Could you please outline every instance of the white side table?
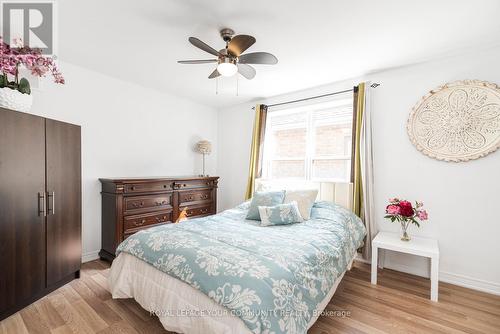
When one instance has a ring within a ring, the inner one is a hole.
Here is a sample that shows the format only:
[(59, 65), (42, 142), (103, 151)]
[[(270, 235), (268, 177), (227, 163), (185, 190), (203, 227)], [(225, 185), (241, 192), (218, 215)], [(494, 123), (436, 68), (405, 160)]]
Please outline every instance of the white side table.
[(438, 277), (439, 255), (439, 249), (437, 240), (425, 238), (411, 237), (411, 241), (402, 241), (397, 233), (384, 232), (379, 232), (372, 242), (372, 253), (371, 276), (371, 284), (377, 284), (378, 248), (426, 257), (430, 258), (431, 266), (430, 274), (431, 286), (431, 300), (438, 302)]

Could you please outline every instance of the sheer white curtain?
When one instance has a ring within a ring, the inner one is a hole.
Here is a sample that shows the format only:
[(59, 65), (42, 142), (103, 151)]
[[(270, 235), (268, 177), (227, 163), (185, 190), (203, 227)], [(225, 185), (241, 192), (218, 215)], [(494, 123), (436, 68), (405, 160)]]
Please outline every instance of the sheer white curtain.
[(376, 235), (378, 231), (374, 217), (374, 186), (373, 159), (372, 142), (371, 93), (371, 82), (365, 82), (365, 92), (364, 96), (365, 100), (364, 104), (365, 108), (363, 116), (360, 138), (360, 160), (361, 178), (363, 193), (363, 205), (365, 225), (367, 230), (366, 244), (363, 250), (363, 258), (369, 261), (371, 258), (371, 253), (372, 249), (371, 245), (371, 241)]

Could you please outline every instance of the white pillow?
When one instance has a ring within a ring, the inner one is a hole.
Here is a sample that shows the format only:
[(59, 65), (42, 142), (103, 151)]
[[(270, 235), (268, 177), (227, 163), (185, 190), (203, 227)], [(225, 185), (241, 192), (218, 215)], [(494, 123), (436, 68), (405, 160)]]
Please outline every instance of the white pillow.
[(312, 207), (317, 197), (318, 190), (314, 189), (309, 190), (286, 190), (285, 194), (284, 203), (291, 203), (292, 201), (296, 201), (298, 205), (299, 211), (301, 215), (304, 220), (309, 220), (311, 212)]

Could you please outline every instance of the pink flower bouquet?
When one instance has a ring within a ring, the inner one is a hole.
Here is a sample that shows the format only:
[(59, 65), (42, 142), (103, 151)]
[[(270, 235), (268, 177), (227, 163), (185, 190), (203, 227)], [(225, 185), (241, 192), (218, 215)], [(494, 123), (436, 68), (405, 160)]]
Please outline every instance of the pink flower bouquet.
[[(42, 55), (41, 49), (33, 49), (24, 45), (20, 39), (15, 41), (16, 45), (12, 47), (3, 41), (0, 35), (0, 88), (9, 88), (17, 90), (22, 93), (27, 94), (31, 94), (31, 89), (28, 80), (24, 78), (19, 79), (19, 67), (23, 66), (29, 70), (33, 76), (44, 77), (48, 73), (52, 74), (56, 83), (64, 84), (65, 80), (54, 62), (53, 58)], [(13, 77), (12, 81), (9, 80), (9, 76)]]
[(389, 219), (393, 222), (397, 221), (401, 223), (403, 234), (402, 240), (408, 241), (410, 239), (407, 233), (407, 229), (410, 223), (412, 223), (420, 227), (420, 222), (424, 221), (428, 219), (428, 213), (422, 209), (423, 203), (416, 200), (414, 207), (412, 203), (406, 200), (401, 200), (397, 198), (389, 199), (389, 205), (387, 205), (385, 218)]

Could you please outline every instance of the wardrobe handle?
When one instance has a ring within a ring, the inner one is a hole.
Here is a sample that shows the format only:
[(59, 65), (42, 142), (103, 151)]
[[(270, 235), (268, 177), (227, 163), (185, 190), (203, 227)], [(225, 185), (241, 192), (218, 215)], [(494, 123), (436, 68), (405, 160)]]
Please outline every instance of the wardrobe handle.
[[(51, 193), (47, 195), (49, 199), (52, 198), (52, 208), (48, 208), (48, 213), (52, 213), (50, 214), (55, 215), (55, 193), (53, 190)], [(50, 200), (49, 203), (47, 204), (50, 204)]]
[[(38, 211), (38, 215), (39, 217), (42, 213), (45, 218), (46, 214), (45, 203), (46, 201), (45, 196), (45, 192), (41, 193), (38, 193), (38, 204), (39, 208)], [(43, 204), (40, 204), (40, 200), (42, 199), (43, 200)]]

